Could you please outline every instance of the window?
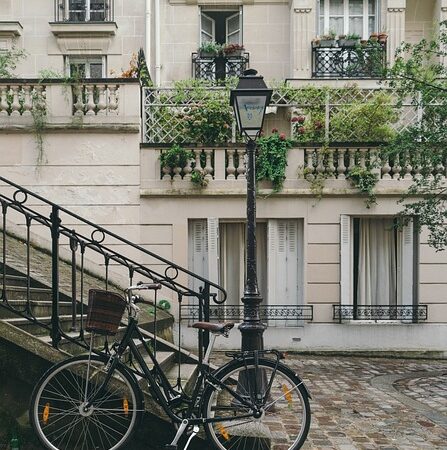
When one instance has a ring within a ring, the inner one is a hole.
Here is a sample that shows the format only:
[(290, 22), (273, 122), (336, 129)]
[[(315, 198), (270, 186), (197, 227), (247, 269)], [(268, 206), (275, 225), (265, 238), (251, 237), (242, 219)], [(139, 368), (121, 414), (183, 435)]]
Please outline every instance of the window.
[(330, 31), (334, 31), (337, 35), (348, 34), (357, 34), (366, 40), (371, 33), (377, 31), (377, 16), (378, 0), (320, 0), (319, 5), (319, 35), (326, 34)]
[(107, 16), (110, 0), (68, 0), (65, 7), (68, 9), (68, 20), (73, 22), (96, 21), (105, 21)]
[[(256, 230), (257, 252), (257, 271), (258, 285), (263, 301), (263, 305), (292, 306), (303, 305), (303, 225), (301, 220), (289, 220), (275, 219), (257, 223)], [(189, 221), (189, 266), (190, 270), (221, 285), (227, 290), (228, 297), (225, 305), (241, 305), (245, 284), (245, 264), (246, 234), (245, 223), (239, 222), (220, 222), (215, 218), (193, 220)], [(286, 320), (289, 326), (299, 325), (298, 320)], [(280, 326), (286, 321), (275, 321), (275, 325)], [(198, 289), (200, 285), (194, 286), (191, 288)]]
[(212, 41), (222, 44), (229, 43), (242, 44), (242, 9), (219, 10), (204, 8), (201, 9), (201, 29), (200, 31), (201, 43)]
[(414, 299), (413, 287), (415, 282), (414, 269), (414, 258), (417, 253), (414, 248), (417, 243), (413, 236), (413, 225), (411, 221), (400, 230), (396, 226), (396, 221), (392, 218), (352, 218), (348, 216), (341, 216), (341, 303), (357, 306), (374, 306), (413, 305)]
[(68, 56), (66, 62), (67, 73), (69, 77), (88, 78), (104, 78), (106, 73), (105, 66), (105, 57), (76, 57)]

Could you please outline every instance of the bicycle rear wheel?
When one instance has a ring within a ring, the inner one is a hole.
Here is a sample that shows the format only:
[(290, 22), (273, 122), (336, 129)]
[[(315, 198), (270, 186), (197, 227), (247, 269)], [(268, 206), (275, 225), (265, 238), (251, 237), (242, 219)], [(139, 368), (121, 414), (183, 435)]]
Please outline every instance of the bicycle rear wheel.
[(97, 398), (89, 409), (84, 408), (86, 401), (98, 393), (107, 373), (106, 366), (107, 358), (92, 355), (89, 363), (88, 355), (68, 359), (50, 368), (43, 376), (35, 387), (32, 396), (30, 407), (30, 421), (41, 442), (50, 450), (80, 450), (85, 449), (116, 450), (124, 445), (130, 438), (142, 415), (143, 405), (140, 389), (127, 370), (119, 366), (115, 370), (106, 388)]
[[(307, 391), (301, 379), (294, 374), (287, 366), (280, 364), (276, 367), (275, 361), (260, 358), (256, 365), (253, 358), (242, 361), (235, 361), (214, 374), (223, 386), (213, 382), (205, 392), (203, 398), (203, 416), (215, 420), (205, 425), (205, 430), (209, 439), (217, 450), (238, 449), (263, 450), (271, 449), (290, 450), (299, 449), (305, 441), (310, 427), (311, 415)], [(242, 404), (230, 392), (236, 392), (244, 398), (259, 405), (261, 413), (259, 416), (244, 417), (253, 413), (252, 409)]]

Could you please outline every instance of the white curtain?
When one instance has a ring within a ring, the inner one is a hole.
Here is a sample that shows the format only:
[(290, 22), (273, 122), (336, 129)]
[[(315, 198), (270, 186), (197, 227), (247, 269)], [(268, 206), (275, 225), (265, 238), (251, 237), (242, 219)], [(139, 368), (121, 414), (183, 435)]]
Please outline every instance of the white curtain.
[(396, 304), (397, 270), (396, 265), (396, 243), (393, 219), (359, 219), (359, 254), (358, 277), (357, 299), (358, 305), (392, 305)]

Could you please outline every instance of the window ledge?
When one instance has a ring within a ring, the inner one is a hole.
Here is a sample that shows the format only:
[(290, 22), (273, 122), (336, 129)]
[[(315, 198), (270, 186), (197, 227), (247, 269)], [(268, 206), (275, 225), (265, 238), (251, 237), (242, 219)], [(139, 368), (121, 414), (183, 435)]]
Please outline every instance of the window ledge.
[(416, 323), (414, 323), (410, 320), (406, 321), (400, 320), (343, 320), (341, 324), (352, 325), (389, 325), (393, 326), (400, 325), (418, 325), (422, 322)]
[(95, 37), (114, 36), (118, 27), (116, 22), (50, 22), (50, 27), (52, 32), (55, 36), (63, 38), (66, 37), (75, 37), (79, 36), (86, 37), (84, 36)]
[(11, 38), (17, 37), (22, 35), (23, 27), (20, 23), (21, 22), (14, 21), (8, 22), (10, 21), (0, 21), (0, 36), (4, 37)]

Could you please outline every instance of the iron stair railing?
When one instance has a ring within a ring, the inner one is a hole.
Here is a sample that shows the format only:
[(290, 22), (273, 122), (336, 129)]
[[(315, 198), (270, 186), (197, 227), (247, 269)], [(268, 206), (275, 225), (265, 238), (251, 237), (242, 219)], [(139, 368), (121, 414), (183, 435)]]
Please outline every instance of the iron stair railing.
[[(0, 306), (47, 329), (50, 334), (53, 347), (57, 348), (62, 338), (78, 343), (82, 347), (88, 348), (84, 335), (84, 310), (87, 291), (85, 286), (89, 272), (86, 266), (88, 258), (100, 264), (103, 274), (102, 279), (106, 290), (120, 290), (110, 280), (110, 269), (112, 265), (115, 272), (126, 277), (130, 286), (137, 281), (160, 283), (165, 291), (177, 296), (180, 308), (182, 301), (185, 297), (195, 298), (199, 308), (198, 320), (209, 320), (209, 311), (211, 299), (216, 303), (224, 303), (227, 295), (224, 289), (216, 284), (86, 219), (7, 179), (0, 177), (0, 202), (2, 218), (0, 223), (2, 242), (0, 266), (2, 270)], [(36, 268), (31, 267), (33, 246), (31, 242), (31, 232), (37, 228), (41, 236), (47, 233), (51, 240), (51, 269), (52, 311), (50, 324), (44, 323), (32, 313), (30, 286), (31, 272)], [(16, 308), (8, 300), (7, 290), (8, 242), (9, 236), (17, 233), (7, 228), (10, 222), (25, 227), (24, 254), (17, 257), (22, 260), (27, 281), (26, 294), (26, 306), (22, 309)], [(64, 285), (66, 291), (70, 285), (73, 310), (72, 334), (63, 331), (60, 324), (59, 306), (61, 289), (59, 252), (62, 247), (71, 253), (71, 261), (65, 261), (71, 268), (71, 277), (65, 277)], [(203, 352), (208, 344), (208, 334), (199, 332), (199, 358), (203, 357)], [(76, 310), (80, 313), (76, 321)], [(75, 223), (79, 231), (74, 230)]]

